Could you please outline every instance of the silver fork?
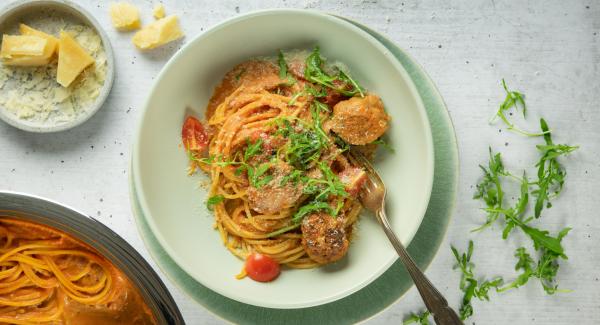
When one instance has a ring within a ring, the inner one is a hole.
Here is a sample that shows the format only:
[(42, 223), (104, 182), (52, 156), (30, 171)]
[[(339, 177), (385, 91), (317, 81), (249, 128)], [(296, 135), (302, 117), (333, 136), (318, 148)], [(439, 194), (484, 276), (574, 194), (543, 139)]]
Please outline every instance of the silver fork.
[(398, 254), (413, 280), (428, 310), (433, 316), (437, 325), (455, 325), (463, 323), (453, 309), (449, 307), (447, 301), (443, 296), (433, 285), (416, 265), (391, 228), (385, 212), (385, 201), (386, 189), (383, 181), (373, 167), (370, 161), (362, 154), (354, 149), (349, 151), (351, 157), (355, 162), (364, 167), (368, 175), (368, 179), (360, 194), (360, 200), (364, 207), (374, 213), (388, 238)]

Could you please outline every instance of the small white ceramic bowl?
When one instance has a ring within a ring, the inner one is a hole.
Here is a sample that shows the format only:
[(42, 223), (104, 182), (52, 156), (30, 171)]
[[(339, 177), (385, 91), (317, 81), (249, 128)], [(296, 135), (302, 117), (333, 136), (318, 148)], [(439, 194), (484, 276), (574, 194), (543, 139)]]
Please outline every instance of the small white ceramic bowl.
[(284, 270), (278, 279), (269, 283), (259, 283), (249, 279), (237, 280), (233, 277), (243, 267), (243, 262), (228, 252), (213, 227), (213, 215), (205, 209), (206, 191), (197, 184), (204, 176), (188, 177), (186, 171), (189, 159), (180, 145), (181, 126), (188, 106), (199, 116), (204, 116), (205, 107), (214, 88), (234, 65), (254, 57), (275, 55), (278, 49), (311, 49), (318, 44), (324, 57), (343, 62), (348, 66), (353, 77), (369, 90), (381, 96), (392, 121), (387, 134), (395, 150), (394, 154), (382, 152), (376, 165), (388, 187), (388, 213), (393, 227), (403, 244), (408, 245), (419, 227), (428, 205), (433, 179), (433, 147), (430, 127), (423, 104), (408, 74), (390, 52), (375, 39), (350, 23), (326, 14), (302, 10), (269, 10), (239, 16), (221, 23), (195, 38), (175, 55), (162, 70), (150, 93), (139, 124), (133, 146), (132, 169), (134, 184), (143, 215), (159, 242), (174, 261), (192, 277), (205, 286), (229, 298), (252, 305), (275, 308), (300, 308), (323, 304), (346, 296), (362, 288), (378, 277), (396, 260), (397, 256), (377, 222), (368, 215), (361, 216), (356, 237), (344, 259), (335, 264), (308, 270)]
[(74, 119), (59, 123), (48, 123), (21, 119), (14, 114), (10, 112), (4, 107), (0, 107), (0, 119), (17, 128), (31, 132), (43, 133), (63, 131), (73, 128), (85, 122), (101, 108), (107, 97), (112, 87), (115, 73), (114, 68), (114, 57), (110, 41), (100, 24), (96, 20), (88, 11), (76, 3), (66, 0), (23, 0), (13, 2), (0, 10), (0, 35), (10, 30), (14, 30), (19, 23), (24, 22), (23, 19), (29, 20), (39, 18), (46, 18), (50, 15), (64, 16), (66, 20), (71, 21), (89, 26), (100, 36), (106, 57), (106, 77), (98, 95), (91, 104), (85, 107), (78, 107), (82, 112), (77, 115)]

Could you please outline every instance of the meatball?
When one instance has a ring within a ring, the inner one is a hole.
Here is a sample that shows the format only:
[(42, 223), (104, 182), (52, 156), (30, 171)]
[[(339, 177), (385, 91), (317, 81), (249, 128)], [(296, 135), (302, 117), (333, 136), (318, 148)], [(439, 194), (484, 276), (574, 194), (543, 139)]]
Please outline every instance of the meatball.
[(342, 217), (333, 217), (324, 213), (315, 213), (305, 217), (301, 225), (302, 235), (302, 244), (310, 258), (320, 264), (325, 264), (334, 262), (342, 258), (348, 252), (349, 242), (344, 228), (345, 222)]
[(331, 121), (332, 130), (348, 143), (354, 145), (364, 145), (374, 141), (384, 134), (388, 127), (389, 117), (384, 110), (383, 104), (380, 98), (375, 95), (368, 94), (364, 97), (354, 97), (340, 102), (335, 105), (333, 111), (333, 117)]
[(267, 184), (259, 188), (250, 186), (247, 191), (248, 199), (250, 207), (255, 211), (265, 214), (274, 214), (283, 210), (294, 206), (301, 198), (303, 191), (303, 186), (289, 182), (281, 185), (281, 181), (283, 177), (291, 172), (292, 167), (282, 162), (271, 167), (273, 179)]

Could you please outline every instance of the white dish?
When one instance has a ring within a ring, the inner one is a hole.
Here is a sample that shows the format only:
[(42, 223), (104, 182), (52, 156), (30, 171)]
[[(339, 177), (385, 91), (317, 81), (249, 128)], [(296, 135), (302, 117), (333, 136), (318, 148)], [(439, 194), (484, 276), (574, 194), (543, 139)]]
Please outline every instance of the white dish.
[[(103, 49), (102, 60), (106, 65), (104, 81), (96, 97), (82, 105), (75, 107), (77, 111), (72, 119), (57, 122), (50, 120), (42, 121), (19, 118), (15, 113), (0, 105), (0, 119), (17, 128), (31, 132), (44, 133), (68, 130), (85, 122), (99, 110), (107, 98), (112, 86), (114, 78), (114, 58), (110, 41), (101, 26), (90, 13), (76, 3), (65, 0), (25, 0), (13, 2), (0, 10), (0, 34), (16, 30), (19, 23), (34, 23), (38, 20), (64, 22), (89, 26), (97, 33), (101, 40)], [(0, 94), (5, 95), (10, 90), (3, 86), (0, 89)], [(46, 26), (40, 26), (42, 30)], [(43, 31), (51, 32), (45, 29)], [(50, 17), (57, 17), (56, 19)]]
[(403, 244), (408, 245), (419, 227), (428, 205), (433, 179), (433, 147), (430, 127), (421, 99), (406, 72), (389, 51), (371, 36), (346, 21), (320, 13), (301, 10), (270, 10), (247, 14), (226, 21), (198, 36), (178, 52), (162, 70), (147, 100), (133, 145), (132, 168), (134, 182), (142, 212), (155, 236), (172, 259), (192, 277), (207, 287), (229, 298), (252, 305), (274, 308), (300, 308), (319, 305), (342, 298), (362, 288), (378, 277), (396, 260), (397, 256), (374, 218), (362, 215), (357, 234), (346, 257), (336, 264), (309, 270), (284, 270), (278, 279), (270, 283), (258, 283), (247, 279), (239, 281), (234, 278), (244, 263), (229, 253), (213, 228), (213, 216), (204, 206), (206, 191), (197, 185), (204, 176), (190, 177), (186, 174), (187, 156), (180, 144), (181, 127), (188, 106), (199, 116), (204, 116), (205, 106), (214, 88), (224, 74), (236, 64), (257, 56), (274, 55), (278, 49), (309, 49), (319, 44), (323, 56), (346, 63), (354, 78), (369, 90), (380, 95), (392, 120), (388, 135), (395, 150), (394, 154), (382, 152), (376, 164), (388, 187), (388, 213), (393, 227)]

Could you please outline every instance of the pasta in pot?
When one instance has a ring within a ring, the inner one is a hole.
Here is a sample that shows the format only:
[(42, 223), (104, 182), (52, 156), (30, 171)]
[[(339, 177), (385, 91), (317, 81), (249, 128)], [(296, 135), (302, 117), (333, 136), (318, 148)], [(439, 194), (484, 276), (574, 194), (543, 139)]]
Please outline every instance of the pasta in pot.
[(10, 214), (2, 215), (0, 221), (0, 323), (19, 324), (97, 324), (117, 322), (135, 324), (155, 324), (152, 314), (128, 280), (116, 267), (85, 244), (61, 232), (48, 227), (32, 223), (10, 219)]

